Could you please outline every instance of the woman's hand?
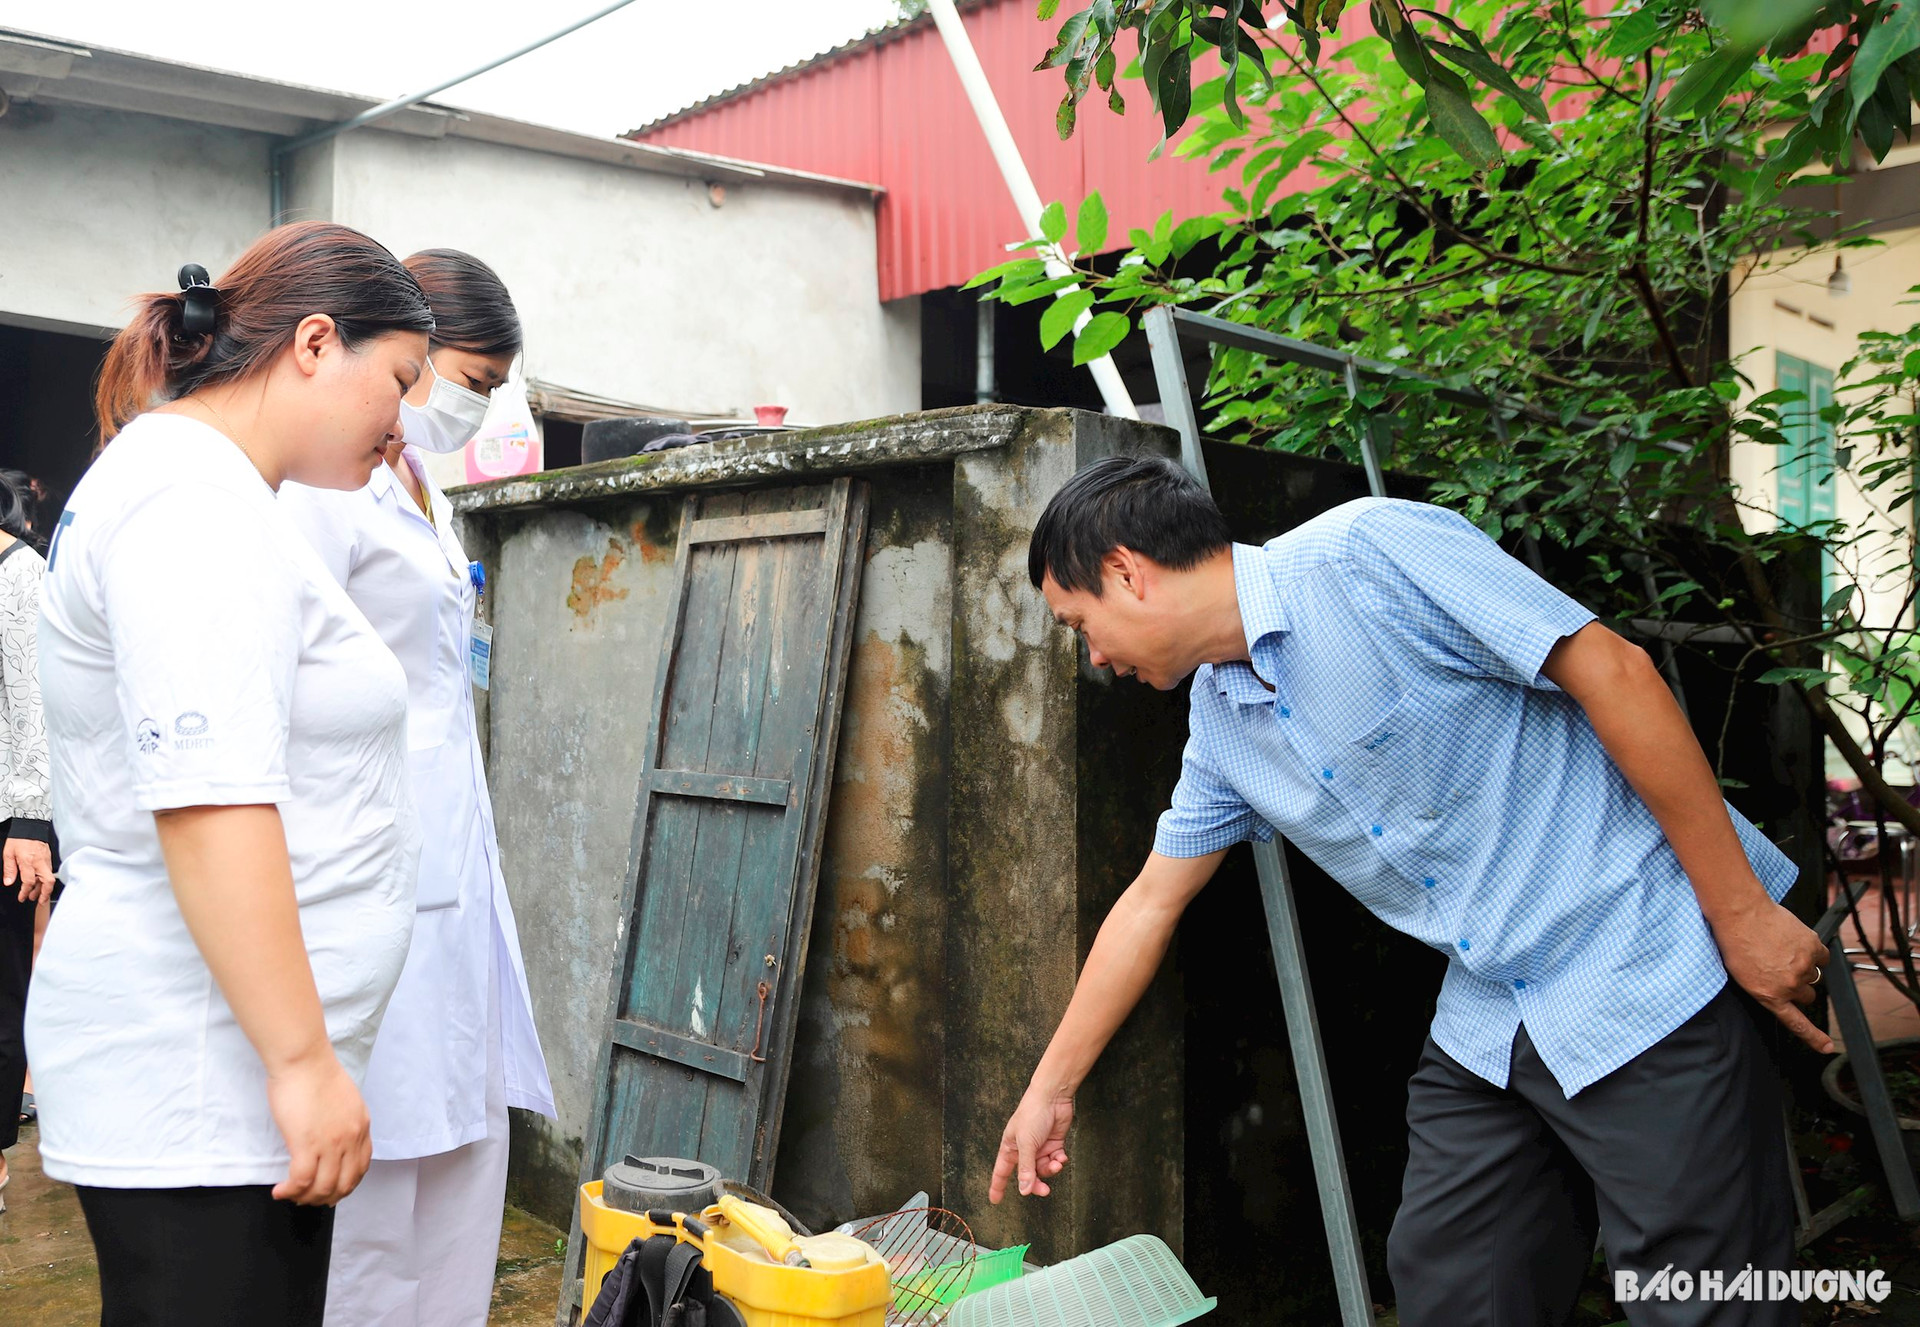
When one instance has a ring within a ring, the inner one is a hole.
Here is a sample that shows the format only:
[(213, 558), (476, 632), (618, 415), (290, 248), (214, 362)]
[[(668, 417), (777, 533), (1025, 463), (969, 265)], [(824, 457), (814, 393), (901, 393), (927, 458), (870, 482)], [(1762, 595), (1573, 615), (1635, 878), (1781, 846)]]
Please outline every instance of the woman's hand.
[(23, 903), (34, 903), (51, 898), (55, 883), (50, 844), (38, 840), (8, 837), (0, 851), (0, 888), (12, 888), (17, 884), (19, 889), (18, 900)]
[(268, 1076), (268, 1105), (290, 1153), (289, 1177), (273, 1189), (273, 1197), (305, 1205), (334, 1205), (350, 1193), (364, 1176), (371, 1159), (369, 1115), (360, 1093), (329, 1047), (310, 1061)]

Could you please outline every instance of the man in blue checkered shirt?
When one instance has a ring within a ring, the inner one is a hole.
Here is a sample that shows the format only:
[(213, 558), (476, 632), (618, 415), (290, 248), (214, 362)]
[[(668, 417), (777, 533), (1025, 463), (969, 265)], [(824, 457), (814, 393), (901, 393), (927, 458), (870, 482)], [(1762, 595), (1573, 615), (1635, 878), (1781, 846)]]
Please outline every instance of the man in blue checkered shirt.
[[(1161, 963), (1180, 915), (1235, 842), (1282, 833), (1387, 923), (1449, 954), (1436, 1017), (1409, 1090), (1410, 1158), (1387, 1256), (1403, 1327), (1471, 1327), (1562, 1322), (1571, 1312), (1598, 1228), (1614, 1271), (1739, 1272), (1792, 1266), (1792, 1208), (1777, 1082), (1742, 1002), (1749, 996), (1818, 1051), (1832, 1044), (1796, 1007), (1812, 1000), (1825, 947), (1778, 901), (1795, 881), (1792, 863), (1726, 802), (1689, 726), (1647, 655), (1511, 558), (1459, 515), (1425, 504), (1378, 499), (1347, 503), (1259, 547), (1233, 544), (1211, 496), (1172, 462), (1116, 456), (1084, 468), (1051, 501), (1031, 539), (1030, 574), (1061, 624), (1083, 636), (1092, 663), (1166, 690), (1192, 675), (1190, 733), (1182, 774), (1146, 865), (1103, 923), (1065, 1015), (1004, 1135), (989, 1194), (1045, 1194), (1063, 1167), (1074, 1093)], [(1797, 1304), (1632, 1303), (1633, 1324), (1797, 1323)]]

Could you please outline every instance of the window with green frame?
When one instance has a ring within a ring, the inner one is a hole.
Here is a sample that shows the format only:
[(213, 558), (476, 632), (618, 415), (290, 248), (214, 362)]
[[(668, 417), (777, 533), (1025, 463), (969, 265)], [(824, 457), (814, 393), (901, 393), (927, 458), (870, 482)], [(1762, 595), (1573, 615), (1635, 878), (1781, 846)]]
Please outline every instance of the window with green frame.
[[(1778, 488), (1776, 510), (1782, 526), (1809, 526), (1836, 517), (1836, 440), (1833, 424), (1820, 416), (1834, 402), (1834, 376), (1832, 371), (1782, 352), (1776, 352), (1776, 388), (1804, 393), (1804, 402), (1788, 405), (1782, 410), (1783, 429), (1789, 441), (1776, 472)], [(1821, 599), (1831, 591), (1834, 578), (1830, 554), (1822, 558)]]
[(1820, 417), (1820, 412), (1834, 403), (1834, 379), (1833, 372), (1781, 352), (1776, 355), (1776, 388), (1804, 393), (1804, 403), (1786, 406), (1782, 413), (1789, 444), (1777, 470), (1778, 490), (1777, 512), (1782, 524), (1800, 526), (1833, 519), (1836, 513), (1834, 476), (1836, 443), (1832, 424)]

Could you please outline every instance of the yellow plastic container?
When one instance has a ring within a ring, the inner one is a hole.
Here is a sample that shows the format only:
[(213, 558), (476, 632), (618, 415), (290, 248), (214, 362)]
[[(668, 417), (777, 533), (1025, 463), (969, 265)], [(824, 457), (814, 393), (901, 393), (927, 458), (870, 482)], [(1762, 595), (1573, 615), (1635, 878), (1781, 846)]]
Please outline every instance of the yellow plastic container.
[[(734, 1303), (750, 1327), (883, 1327), (892, 1292), (887, 1267), (871, 1247), (845, 1236), (797, 1236), (770, 1210), (729, 1197), (698, 1215), (706, 1234), (686, 1229), (686, 1214), (676, 1214), (672, 1225), (658, 1225), (645, 1214), (608, 1207), (601, 1198), (602, 1184), (596, 1180), (581, 1187), (581, 1228), (585, 1240), (583, 1305), (593, 1305), (603, 1280), (633, 1239), (665, 1234), (702, 1249), (702, 1266), (711, 1274), (716, 1292)], [(814, 1265), (801, 1268), (776, 1260), (794, 1251)]]

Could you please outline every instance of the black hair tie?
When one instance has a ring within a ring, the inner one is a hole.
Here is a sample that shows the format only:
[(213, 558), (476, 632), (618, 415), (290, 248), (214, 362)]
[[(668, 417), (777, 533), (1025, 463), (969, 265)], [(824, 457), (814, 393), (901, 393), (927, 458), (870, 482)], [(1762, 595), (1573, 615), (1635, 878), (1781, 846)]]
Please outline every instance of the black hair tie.
[(207, 270), (198, 264), (189, 263), (179, 268), (178, 283), (183, 295), (182, 327), (185, 333), (191, 335), (209, 334), (215, 331), (219, 290), (212, 285)]

